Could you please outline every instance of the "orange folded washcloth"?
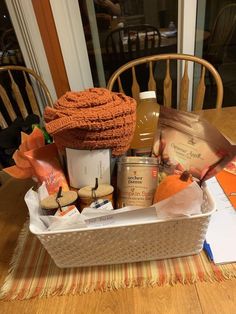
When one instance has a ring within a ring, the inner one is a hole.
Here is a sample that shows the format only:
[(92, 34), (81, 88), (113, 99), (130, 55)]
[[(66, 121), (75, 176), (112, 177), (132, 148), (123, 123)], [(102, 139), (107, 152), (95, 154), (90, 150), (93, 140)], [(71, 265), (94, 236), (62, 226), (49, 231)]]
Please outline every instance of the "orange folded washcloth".
[(111, 148), (113, 156), (120, 156), (128, 150), (134, 133), (136, 121), (136, 101), (132, 98), (120, 93), (115, 93), (103, 88), (93, 88), (79, 92), (68, 92), (56, 101), (54, 108), (46, 107), (44, 115), (47, 130), (54, 138), (54, 140), (59, 149), (69, 148), (90, 149)]

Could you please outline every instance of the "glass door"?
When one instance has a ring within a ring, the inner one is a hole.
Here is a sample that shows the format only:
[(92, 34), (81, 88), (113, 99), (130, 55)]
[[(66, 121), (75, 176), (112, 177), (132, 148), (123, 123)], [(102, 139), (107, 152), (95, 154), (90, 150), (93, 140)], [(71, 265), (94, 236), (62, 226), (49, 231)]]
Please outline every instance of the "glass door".
[[(178, 1), (166, 0), (167, 1), (135, 0), (78, 0), (79, 3), (90, 64), (92, 72), (94, 86), (106, 86), (109, 78), (114, 71), (120, 66), (135, 58), (155, 54), (171, 52), (177, 52), (178, 5)], [(148, 42), (145, 42), (145, 35), (147, 31)]]
[[(0, 4), (0, 66), (16, 65), (21, 66), (25, 66), (25, 65), (21, 50), (15, 33), (5, 1), (1, 1)], [(9, 81), (9, 77), (8, 73), (2, 72), (0, 78), (0, 84), (3, 89), (11, 96), (11, 90)], [(0, 102), (0, 112), (6, 122), (9, 124), (12, 123), (8, 113), (2, 100), (2, 95), (1, 93)], [(14, 76), (14, 77), (19, 87), (23, 86), (24, 80), (23, 75), (20, 73)], [(14, 109), (20, 114), (16, 103), (14, 97), (11, 100), (14, 105)], [(2, 129), (0, 126), (0, 131)]]
[(1, 66), (6, 65), (20, 65), (25, 66), (24, 62), (20, 47), (13, 27), (5, 1), (1, 1), (0, 6), (0, 60), (0, 64)]
[[(195, 40), (195, 55), (203, 58), (209, 61), (217, 70), (221, 76), (223, 82), (224, 90), (223, 106), (232, 106), (236, 104), (236, 0), (199, 0), (197, 4), (197, 13), (196, 28), (200, 30), (201, 34)], [(209, 79), (206, 83), (206, 94), (204, 108), (210, 108), (213, 106), (216, 92), (214, 84)], [(195, 81), (199, 77), (200, 73), (195, 70)]]
[[(201, 12), (198, 5), (202, 0), (180, 0), (176, 1), (168, 0), (153, 1), (149, 0), (121, 0), (117, 1), (79, 0), (61, 0), (59, 6), (57, 0), (50, 0), (52, 10), (70, 85), (72, 90), (79, 90), (93, 86), (105, 87), (111, 74), (121, 65), (137, 57), (141, 57), (149, 54), (172, 53), (176, 52), (195, 55), (195, 37), (199, 44), (204, 33), (196, 24), (197, 9)], [(192, 109), (193, 66), (189, 65), (189, 87), (188, 110)], [(175, 92), (180, 81), (182, 68), (178, 65), (174, 65), (173, 90)], [(157, 82), (159, 90), (163, 85), (163, 78), (166, 69), (165, 64), (154, 71), (162, 78)], [(148, 24), (153, 30), (148, 32), (148, 44), (145, 45), (145, 29), (137, 36), (138, 29)], [(179, 96), (176, 92), (172, 103), (177, 104)], [(156, 37), (153, 47), (150, 43), (156, 33), (161, 35)], [(108, 2), (113, 5), (113, 10), (107, 8)], [(142, 40), (137, 44), (137, 37)], [(110, 38), (112, 34), (113, 39), (112, 44)]]

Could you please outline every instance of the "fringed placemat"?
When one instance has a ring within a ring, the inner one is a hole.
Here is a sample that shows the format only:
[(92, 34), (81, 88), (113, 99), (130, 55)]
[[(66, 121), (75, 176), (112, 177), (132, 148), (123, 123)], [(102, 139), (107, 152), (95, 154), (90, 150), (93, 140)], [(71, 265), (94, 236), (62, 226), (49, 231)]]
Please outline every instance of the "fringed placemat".
[(27, 222), (21, 232), (10, 266), (9, 272), (0, 291), (0, 298), (5, 300), (26, 299), (37, 297), (59, 295), (80, 294), (99, 290), (104, 291), (137, 286), (146, 287), (172, 285), (179, 282), (183, 284), (194, 283), (198, 281), (221, 281), (227, 279), (236, 278), (236, 264), (215, 265), (209, 261), (204, 252), (198, 255), (157, 261), (152, 261), (114, 265), (61, 269), (56, 266), (51, 258), (36, 237), (29, 232)]

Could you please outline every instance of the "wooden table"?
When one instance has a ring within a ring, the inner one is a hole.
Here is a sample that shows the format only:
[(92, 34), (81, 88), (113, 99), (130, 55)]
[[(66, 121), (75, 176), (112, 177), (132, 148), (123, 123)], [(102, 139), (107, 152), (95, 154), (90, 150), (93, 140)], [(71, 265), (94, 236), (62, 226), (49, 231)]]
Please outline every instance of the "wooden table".
[[(48, 313), (52, 314), (69, 313), (93, 314), (104, 313), (133, 314), (158, 313), (163, 314), (168, 313), (193, 314), (231, 314), (235, 313), (236, 305), (236, 280), (228, 280), (224, 282), (207, 283), (201, 282), (190, 285), (185, 285), (179, 284), (172, 286), (149, 288), (139, 288), (121, 289), (116, 291), (100, 293), (96, 292), (79, 296), (62, 296), (21, 301), (4, 302), (0, 302), (0, 310), (1, 314), (28, 313)], [(22, 181), (10, 179), (0, 189), (0, 283), (1, 285), (6, 275), (9, 264), (16, 242), (18, 235), (27, 216), (27, 210), (23, 200), (25, 192), (29, 189), (32, 184), (31, 180)], [(236, 142), (236, 107), (228, 107), (230, 108), (204, 110), (199, 113), (215, 125), (218, 129), (226, 134), (231, 140)]]
[(234, 107), (227, 107), (220, 109), (213, 109), (203, 110), (197, 113), (199, 114), (207, 120), (213, 125), (218, 128), (218, 130), (228, 138), (232, 143), (236, 143), (236, 106), (232, 106)]
[[(101, 54), (104, 55), (106, 54), (106, 50), (105, 43), (107, 37), (109, 33), (117, 28), (118, 22), (121, 20), (119, 19), (115, 19), (117, 20), (112, 20), (112, 23), (110, 28), (106, 30), (99, 31), (99, 35), (101, 51)], [(161, 36), (161, 43), (160, 47), (163, 48), (169, 47), (172, 46), (176, 47), (177, 46), (177, 34), (176, 36), (168, 37)], [(88, 54), (90, 55), (94, 55), (94, 51), (92, 39), (87, 41), (87, 46)], [(166, 28), (163, 28), (159, 30), (161, 31), (159, 32), (163, 32), (167, 30)], [(125, 46), (128, 43), (124, 43), (124, 48)], [(176, 50), (178, 48), (174, 49)]]
[[(176, 51), (177, 49), (177, 33), (176, 36), (171, 37), (167, 37), (161, 36), (161, 47), (176, 46)], [(196, 32), (196, 41), (202, 40), (203, 39), (204, 41), (208, 39), (210, 35), (210, 32), (197, 29)], [(162, 33), (161, 34), (167, 30), (169, 30), (165, 28), (161, 28), (158, 30)]]

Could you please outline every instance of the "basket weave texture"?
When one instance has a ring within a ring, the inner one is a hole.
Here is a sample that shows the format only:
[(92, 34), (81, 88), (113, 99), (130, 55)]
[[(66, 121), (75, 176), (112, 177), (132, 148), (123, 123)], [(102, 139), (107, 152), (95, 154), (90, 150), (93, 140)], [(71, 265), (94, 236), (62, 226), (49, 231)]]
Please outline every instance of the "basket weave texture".
[(202, 207), (202, 214), (190, 217), (179, 218), (162, 221), (133, 225), (105, 227), (99, 227), (91, 229), (69, 230), (58, 232), (46, 232), (36, 235), (51, 256), (58, 267), (74, 267), (113, 264), (153, 260), (198, 254), (202, 249), (210, 218), (214, 210), (214, 202), (206, 190)]

